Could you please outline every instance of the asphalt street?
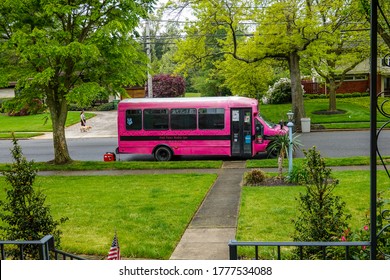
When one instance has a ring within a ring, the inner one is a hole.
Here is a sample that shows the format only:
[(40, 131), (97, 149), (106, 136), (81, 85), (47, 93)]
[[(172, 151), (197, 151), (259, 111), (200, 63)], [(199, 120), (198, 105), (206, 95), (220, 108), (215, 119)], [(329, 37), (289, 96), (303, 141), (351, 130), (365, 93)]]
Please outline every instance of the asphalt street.
[[(109, 152), (114, 152), (117, 146), (117, 118), (115, 110), (110, 112), (96, 112), (97, 116), (89, 120), (87, 124), (93, 127), (89, 132), (80, 132), (80, 126), (77, 124), (66, 129), (67, 142), (70, 154), (74, 160), (103, 160), (104, 153)], [(303, 145), (303, 149), (308, 149), (314, 146), (320, 151), (323, 157), (334, 157), (369, 156), (370, 138), (370, 134), (368, 130), (362, 131), (336, 131), (320, 132), (300, 133), (299, 138)], [(20, 140), (19, 142), (27, 159), (37, 161), (49, 161), (54, 158), (53, 145), (51, 132), (44, 135), (26, 140)], [(390, 130), (382, 132), (378, 139), (378, 146), (382, 155), (390, 155)], [(0, 163), (12, 162), (10, 151), (13, 143), (9, 140), (0, 140)], [(153, 160), (152, 155), (121, 155), (119, 160)], [(303, 157), (302, 151), (296, 153), (296, 157)], [(187, 157), (187, 160), (200, 158)]]

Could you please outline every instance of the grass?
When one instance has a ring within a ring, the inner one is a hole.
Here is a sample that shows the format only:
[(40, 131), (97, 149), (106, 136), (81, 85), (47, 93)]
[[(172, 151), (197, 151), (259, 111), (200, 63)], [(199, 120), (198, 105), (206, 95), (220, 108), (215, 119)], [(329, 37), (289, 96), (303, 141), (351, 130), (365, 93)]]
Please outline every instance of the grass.
[[(370, 164), (370, 158), (365, 156), (354, 156), (356, 157), (336, 158), (324, 158), (327, 166), (361, 166)], [(258, 159), (247, 160), (246, 165), (247, 168), (277, 168), (277, 158), (267, 159), (256, 160)], [(294, 165), (301, 166), (305, 158), (294, 158)], [(390, 156), (383, 156), (385, 163), (390, 163)], [(284, 167), (288, 167), (288, 161), (287, 158), (284, 162)], [(381, 164), (379, 158), (378, 159), (378, 164)]]
[[(294, 229), (292, 219), (296, 217), (298, 204), (296, 200), (300, 192), (305, 192), (304, 186), (298, 186), (290, 187), (282, 186), (280, 187), (243, 187), (241, 198), (241, 205), (236, 238), (239, 241), (292, 241), (292, 236)], [(340, 183), (335, 190), (335, 194), (341, 196), (342, 200), (346, 202), (346, 212), (352, 215), (350, 222), (350, 226), (353, 231), (364, 226), (365, 220), (365, 216), (368, 212), (369, 208), (370, 176), (368, 171), (337, 171), (333, 172), (334, 177), (340, 180)], [(378, 171), (378, 191), (390, 191), (390, 181), (385, 172)], [(240, 253), (249, 258), (252, 252), (243, 249)]]
[[(48, 132), (52, 131), (52, 126), (49, 114), (40, 114), (36, 115), (24, 116), (12, 117), (0, 114), (0, 121), (1, 125), (0, 130), (0, 134), (4, 136), (10, 135), (10, 132)], [(68, 118), (67, 116), (66, 127), (77, 123), (80, 121), (80, 112), (68, 112)], [(95, 115), (91, 113), (86, 113), (86, 117), (90, 118)], [(23, 133), (18, 135), (22, 138)], [(30, 133), (26, 136), (30, 137)]]
[[(16, 139), (24, 139), (38, 136), (43, 135), (43, 133), (35, 132), (15, 132), (14, 135)], [(0, 132), (0, 139), (12, 139), (12, 132)]]
[[(144, 170), (159, 169), (157, 170), (166, 169), (216, 169), (221, 168), (222, 164), (221, 160), (210, 161), (206, 160), (198, 160), (196, 161), (171, 161), (167, 162), (145, 161), (115, 161), (111, 162), (95, 161), (74, 161), (71, 163), (64, 165), (56, 165), (51, 163), (41, 162), (36, 162), (35, 164), (36, 168), (40, 171), (75, 171), (98, 170)], [(0, 171), (9, 170), (11, 164), (5, 164), (0, 163)]]
[[(55, 219), (62, 217), (69, 217), (68, 221), (61, 225), (62, 235), (62, 249), (76, 254), (94, 255), (98, 258), (106, 257), (115, 231), (117, 232), (121, 248), (121, 255), (125, 258), (160, 259), (166, 259), (170, 256), (185, 230), (192, 217), (198, 208), (210, 187), (216, 179), (217, 175), (213, 174), (185, 174), (171, 175), (139, 175), (117, 176), (78, 176), (64, 177), (60, 176), (38, 177), (35, 186), (43, 191), (47, 196), (47, 204), (51, 206), (51, 211)], [(4, 186), (4, 178), (0, 177), (0, 185)], [(0, 194), (0, 199), (5, 198), (3, 190)]]

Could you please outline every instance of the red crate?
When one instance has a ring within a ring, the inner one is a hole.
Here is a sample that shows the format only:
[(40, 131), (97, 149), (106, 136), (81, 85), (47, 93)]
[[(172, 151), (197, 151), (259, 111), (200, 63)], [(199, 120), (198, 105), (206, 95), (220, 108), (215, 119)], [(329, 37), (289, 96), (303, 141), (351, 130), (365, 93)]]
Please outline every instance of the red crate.
[(108, 152), (104, 154), (104, 160), (105, 162), (114, 161), (116, 160), (116, 157), (114, 153)]

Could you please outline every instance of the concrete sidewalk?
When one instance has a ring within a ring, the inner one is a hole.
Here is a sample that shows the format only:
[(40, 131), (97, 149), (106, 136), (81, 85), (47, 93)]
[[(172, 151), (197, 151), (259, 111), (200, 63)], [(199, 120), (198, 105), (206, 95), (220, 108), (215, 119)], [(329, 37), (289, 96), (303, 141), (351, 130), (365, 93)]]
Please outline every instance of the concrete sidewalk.
[(187, 228), (185, 232), (170, 259), (175, 260), (226, 260), (229, 256), (228, 244), (229, 240), (235, 239), (238, 215), (241, 193), (241, 183), (243, 175), (245, 171), (245, 160), (238, 162), (225, 162), (221, 173)]

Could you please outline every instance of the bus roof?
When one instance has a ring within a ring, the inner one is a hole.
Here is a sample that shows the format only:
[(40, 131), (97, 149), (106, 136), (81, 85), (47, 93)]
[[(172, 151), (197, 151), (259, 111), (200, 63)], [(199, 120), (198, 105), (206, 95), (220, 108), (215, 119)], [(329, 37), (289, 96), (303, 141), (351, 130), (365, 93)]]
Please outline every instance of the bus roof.
[(230, 106), (257, 106), (258, 102), (256, 99), (246, 97), (236, 96), (227, 96), (225, 97), (191, 97), (185, 98), (181, 97), (173, 98), (131, 98), (122, 100), (119, 104), (127, 105), (124, 104), (135, 104), (144, 105), (156, 103), (161, 104), (171, 103), (180, 104), (193, 104), (191, 105), (200, 104), (198, 105), (205, 104), (216, 104), (221, 103), (226, 104), (226, 103)]

